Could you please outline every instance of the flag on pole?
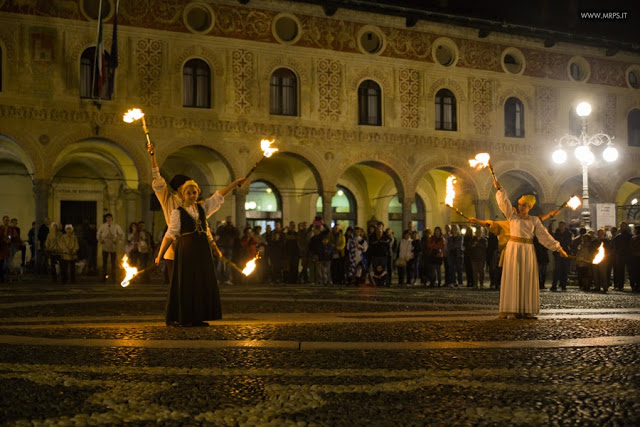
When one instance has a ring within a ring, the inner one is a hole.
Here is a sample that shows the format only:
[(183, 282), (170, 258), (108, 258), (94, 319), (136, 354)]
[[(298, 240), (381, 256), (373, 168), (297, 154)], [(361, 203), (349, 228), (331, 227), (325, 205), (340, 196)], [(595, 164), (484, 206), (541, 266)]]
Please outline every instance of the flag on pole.
[(104, 83), (106, 76), (106, 64), (104, 52), (103, 30), (102, 19), (102, 0), (100, 2), (98, 20), (98, 29), (96, 46), (94, 68), (94, 78), (96, 81), (93, 86), (94, 90), (94, 97), (102, 98), (104, 94)]
[(112, 43), (110, 56), (109, 60), (108, 75), (108, 98), (110, 98), (113, 93), (114, 89), (115, 71), (118, 66), (118, 57), (117, 34), (117, 20), (118, 16), (119, 0), (116, 1), (114, 18), (112, 38)]

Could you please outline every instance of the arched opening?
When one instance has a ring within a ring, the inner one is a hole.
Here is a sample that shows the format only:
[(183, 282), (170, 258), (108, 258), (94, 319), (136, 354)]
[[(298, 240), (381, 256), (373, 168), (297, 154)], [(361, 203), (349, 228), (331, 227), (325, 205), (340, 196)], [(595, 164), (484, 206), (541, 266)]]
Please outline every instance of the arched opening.
[(517, 97), (509, 97), (505, 103), (504, 110), (504, 115), (505, 137), (511, 137), (522, 138), (525, 136), (524, 121), (524, 105)]
[[(582, 175), (576, 175), (567, 179), (559, 188), (554, 201), (554, 205), (560, 206), (566, 202), (571, 197), (575, 195), (582, 199), (583, 190), (582, 185)], [(591, 224), (592, 229), (598, 227), (597, 211), (602, 204), (607, 199), (598, 183), (591, 180), (588, 181), (589, 187), (589, 201)], [(582, 206), (575, 211), (568, 208), (562, 209), (559, 215), (556, 219), (565, 221), (571, 228), (576, 229), (581, 226), (582, 219), (581, 214), (582, 210)], [(612, 203), (609, 208), (613, 215), (613, 222), (615, 222), (615, 207)], [(601, 215), (600, 222), (600, 226), (604, 226), (603, 221), (608, 222), (612, 222), (609, 219), (605, 220)]]
[[(396, 195), (389, 201), (388, 214), (389, 227), (394, 231), (394, 235), (398, 236), (402, 235), (403, 230), (407, 229), (407, 224), (402, 224), (402, 205)], [(422, 199), (417, 193), (411, 206), (411, 220), (413, 224), (413, 230), (419, 231), (421, 232), (425, 226), (425, 207)]]
[(628, 145), (637, 147), (640, 146), (640, 109), (632, 109), (629, 113), (627, 118), (628, 132)]
[(317, 169), (309, 160), (298, 154), (284, 151), (261, 162), (252, 177), (257, 181), (265, 181), (271, 184), (280, 196), (280, 205), (281, 215), (287, 222), (292, 221), (299, 222), (308, 221), (316, 215), (316, 205), (318, 194), (323, 191), (321, 178)]
[[(168, 184), (175, 175), (185, 175), (196, 181), (202, 190), (201, 198), (207, 198), (230, 183), (234, 179), (230, 165), (225, 158), (216, 151), (206, 146), (200, 145), (194, 145), (181, 148), (169, 155), (160, 168), (160, 173)], [(222, 221), (226, 217), (233, 214), (233, 197), (228, 195), (225, 202), (209, 219), (210, 226)], [(151, 195), (152, 208), (155, 212), (154, 219), (156, 230), (165, 228), (165, 219), (155, 195)]]
[(457, 129), (457, 104), (455, 96), (449, 89), (440, 89), (436, 94), (434, 99), (435, 111), (435, 130), (456, 131)]
[(209, 65), (202, 59), (195, 58), (186, 62), (183, 68), (183, 107), (196, 108), (211, 108), (211, 71)]
[[(35, 199), (33, 195), (33, 166), (31, 160), (22, 148), (15, 141), (4, 135), (0, 134), (0, 199), (3, 208), (0, 217), (7, 215), (11, 219), (17, 219), (20, 232), (20, 238), (26, 243), (32, 222), (36, 219), (35, 210)], [(27, 250), (25, 254), (25, 263), (31, 259), (31, 253)], [(15, 256), (21, 257), (21, 252)], [(8, 261), (10, 267), (12, 261)]]
[(361, 125), (382, 126), (382, 92), (379, 84), (372, 80), (364, 80), (358, 88), (358, 124)]
[[(517, 206), (517, 202), (520, 197), (527, 194), (534, 195), (536, 199), (536, 202), (529, 214), (537, 216), (544, 213), (541, 206), (541, 201), (539, 188), (538, 184), (534, 178), (523, 172), (509, 171), (498, 177), (500, 183), (507, 193), (513, 206)], [(495, 197), (495, 188), (490, 198), (492, 209), (494, 216), (492, 219), (503, 220), (504, 216), (498, 206)]]
[(141, 219), (139, 196), (137, 192), (139, 182), (138, 171), (130, 155), (123, 149), (111, 141), (99, 138), (92, 138), (68, 145), (54, 160), (52, 185), (53, 193), (53, 211), (52, 220), (66, 224), (72, 224), (80, 235), (82, 228), (92, 223), (98, 226), (103, 223), (103, 215), (108, 212), (112, 213), (114, 219), (125, 231), (127, 223)]
[(266, 226), (270, 225), (272, 229), (275, 228), (275, 222), (278, 221), (282, 222), (283, 218), (282, 213), (282, 197), (276, 187), (267, 181), (263, 180), (259, 180), (251, 182), (249, 192), (246, 197), (245, 208), (246, 212), (247, 224), (252, 227), (261, 226), (262, 230), (266, 230)]
[(640, 227), (640, 176), (629, 180), (622, 185), (619, 189), (616, 197), (617, 211), (616, 226), (623, 221), (634, 225), (634, 227)]
[(357, 218), (356, 225), (366, 228), (368, 222), (383, 222), (388, 228), (388, 213), (389, 201), (395, 196), (403, 197), (404, 189), (398, 174), (389, 166), (379, 162), (371, 161), (365, 161), (349, 167), (345, 170), (340, 178), (342, 185), (350, 190), (357, 205)]
[[(336, 192), (332, 199), (332, 222), (330, 226), (337, 224), (344, 230), (348, 227), (352, 227), (357, 225), (357, 202), (355, 196), (349, 189), (339, 184), (336, 188)], [(316, 205), (316, 216), (323, 216), (323, 202), (322, 197), (318, 197)]]
[(96, 58), (96, 47), (91, 47), (84, 50), (80, 59), (80, 98), (100, 98), (104, 100), (110, 100), (114, 89), (110, 86), (113, 82), (108, 78), (108, 65), (111, 59), (108, 52), (104, 50), (102, 58)]
[(298, 99), (297, 78), (294, 72), (286, 68), (279, 68), (273, 72), (270, 78), (270, 115), (298, 116)]

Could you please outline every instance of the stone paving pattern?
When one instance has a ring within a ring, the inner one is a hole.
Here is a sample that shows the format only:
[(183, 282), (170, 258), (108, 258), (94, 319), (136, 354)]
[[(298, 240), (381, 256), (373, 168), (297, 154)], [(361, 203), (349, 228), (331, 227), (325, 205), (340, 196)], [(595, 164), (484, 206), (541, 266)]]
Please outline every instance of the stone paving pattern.
[[(296, 425), (581, 425), (640, 425), (640, 295), (628, 293), (588, 294), (572, 289), (565, 293), (542, 292), (542, 312), (538, 320), (497, 320), (498, 292), (487, 290), (451, 289), (394, 289), (256, 285), (221, 287), (224, 320), (201, 328), (169, 328), (162, 325), (166, 286), (134, 283), (129, 288), (87, 282), (67, 287), (24, 282), (0, 287), (0, 423), (4, 425)], [(626, 340), (623, 345), (610, 341), (617, 338)], [(440, 347), (415, 348), (421, 344)]]

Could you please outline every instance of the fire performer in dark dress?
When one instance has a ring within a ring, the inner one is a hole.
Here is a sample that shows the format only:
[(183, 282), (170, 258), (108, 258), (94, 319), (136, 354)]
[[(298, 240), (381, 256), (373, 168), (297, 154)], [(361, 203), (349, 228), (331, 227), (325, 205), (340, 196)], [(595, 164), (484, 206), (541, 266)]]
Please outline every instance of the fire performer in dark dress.
[(175, 257), (166, 310), (166, 325), (171, 326), (209, 326), (204, 320), (217, 320), (222, 318), (221, 306), (209, 236), (207, 217), (217, 210), (224, 201), (224, 195), (245, 181), (242, 177), (202, 202), (196, 202), (201, 192), (197, 183), (192, 180), (185, 182), (180, 188), (183, 205), (172, 211), (170, 222), (155, 263), (158, 264), (171, 244), (175, 244)]

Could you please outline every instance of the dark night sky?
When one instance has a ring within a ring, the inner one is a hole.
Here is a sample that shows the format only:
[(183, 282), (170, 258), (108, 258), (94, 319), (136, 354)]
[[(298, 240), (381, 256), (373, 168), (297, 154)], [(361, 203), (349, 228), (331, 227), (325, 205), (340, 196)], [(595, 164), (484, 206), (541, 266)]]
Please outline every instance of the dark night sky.
[[(398, 7), (406, 7), (415, 9), (484, 19), (500, 23), (516, 24), (586, 36), (601, 38), (635, 44), (640, 50), (640, 0), (510, 0), (479, 1), (467, 0), (344, 0), (330, 1), (309, 0), (308, 3), (331, 4), (365, 10), (376, 5), (386, 5)], [(590, 20), (580, 18), (580, 12), (627, 12), (626, 19)]]

